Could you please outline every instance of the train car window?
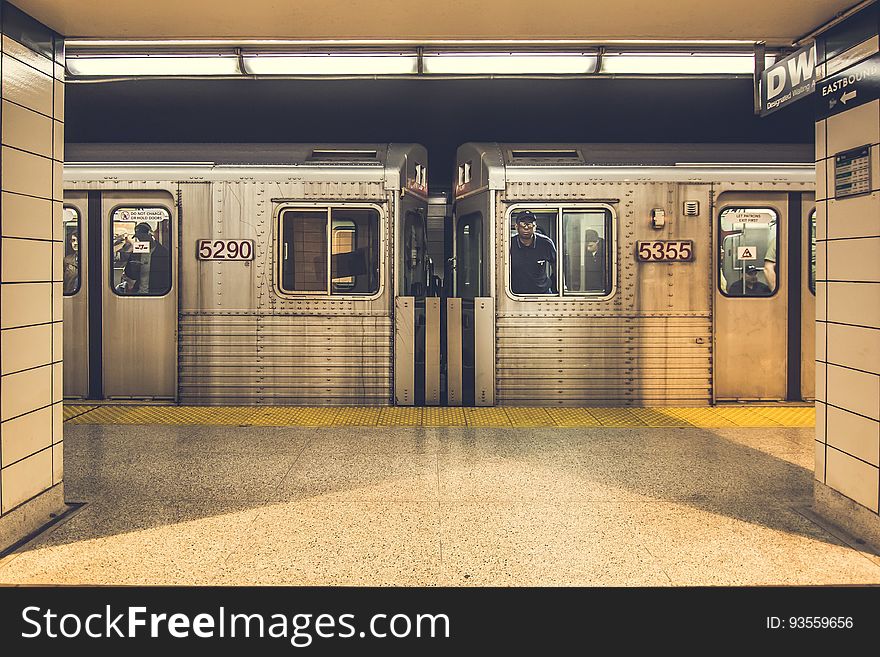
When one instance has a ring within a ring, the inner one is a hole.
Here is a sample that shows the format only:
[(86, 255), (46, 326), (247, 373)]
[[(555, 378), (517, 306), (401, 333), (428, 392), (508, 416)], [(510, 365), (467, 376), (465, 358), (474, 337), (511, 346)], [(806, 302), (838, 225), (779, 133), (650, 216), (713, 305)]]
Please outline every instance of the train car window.
[(331, 214), (331, 295), (372, 295), (379, 291), (379, 241), (378, 236), (379, 214), (375, 209), (352, 208), (333, 208)]
[(483, 217), (481, 212), (477, 211), (463, 216), (458, 220), (456, 235), (456, 297), (471, 299), (482, 295), (482, 229)]
[(599, 208), (563, 210), (562, 221), (562, 296), (581, 296), (586, 295), (605, 296), (611, 293), (612, 284), (611, 265), (612, 244), (610, 243), (612, 218), (609, 210)]
[(280, 253), (280, 292), (299, 294), (365, 295), (375, 294), (379, 288), (379, 214), (375, 209), (361, 208), (323, 208), (306, 210), (288, 209), (281, 212)]
[(816, 288), (816, 229), (817, 213), (816, 209), (813, 209), (810, 215), (810, 263), (809, 284), (809, 288), (812, 294), (815, 296)]
[(729, 297), (770, 297), (778, 290), (780, 246), (778, 242), (778, 213), (770, 208), (728, 207), (720, 212), (719, 288), (723, 295)]
[(110, 249), (110, 285), (114, 293), (120, 296), (163, 296), (171, 290), (171, 218), (168, 209), (160, 207), (117, 207), (111, 214)]
[(537, 208), (515, 210), (510, 216), (509, 279), (511, 293), (518, 295), (558, 295), (558, 268), (557, 233), (559, 214), (559, 208), (549, 209)]
[(81, 242), (80, 217), (78, 210), (72, 207), (64, 207), (63, 214), (64, 249), (63, 264), (63, 295), (68, 296), (76, 295), (80, 288), (80, 246)]
[(285, 210), (281, 217), (282, 228), (281, 232), (282, 252), (281, 290), (286, 292), (305, 293), (328, 293), (328, 210)]

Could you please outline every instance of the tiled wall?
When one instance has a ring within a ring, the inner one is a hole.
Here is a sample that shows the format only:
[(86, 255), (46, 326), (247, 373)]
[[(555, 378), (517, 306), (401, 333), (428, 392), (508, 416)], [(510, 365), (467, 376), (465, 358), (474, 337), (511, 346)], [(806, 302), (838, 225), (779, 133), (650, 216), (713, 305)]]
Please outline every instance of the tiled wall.
[[(817, 184), (817, 369), (816, 479), (876, 513), (880, 512), (878, 493), (880, 489), (880, 101), (876, 100), (818, 122), (816, 126)], [(834, 154), (867, 144), (871, 145), (872, 185), (870, 194), (850, 198), (834, 199)]]
[(63, 244), (62, 239), (62, 187), (64, 83), (62, 67), (49, 52), (41, 52), (10, 36), (9, 23), (3, 22), (0, 100), (0, 122), (2, 126), (2, 151), (0, 155), (0, 180), (3, 186), (0, 213), (0, 376), (0, 516), (9, 513), (62, 481), (63, 466), (62, 417), (62, 325), (61, 321)]

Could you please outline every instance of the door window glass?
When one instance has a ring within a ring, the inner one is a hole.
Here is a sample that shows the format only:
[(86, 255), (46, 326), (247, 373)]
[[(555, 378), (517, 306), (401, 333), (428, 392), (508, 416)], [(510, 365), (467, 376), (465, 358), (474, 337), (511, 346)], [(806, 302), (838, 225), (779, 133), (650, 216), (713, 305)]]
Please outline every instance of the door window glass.
[(730, 207), (723, 210), (720, 215), (719, 287), (723, 295), (730, 297), (771, 297), (778, 290), (779, 272), (778, 216), (775, 210), (768, 208)]
[(80, 249), (81, 243), (80, 216), (78, 210), (72, 207), (64, 207), (63, 212), (64, 253), (63, 260), (63, 295), (68, 296), (76, 294), (80, 288)]
[(119, 207), (114, 210), (111, 217), (110, 246), (111, 260), (111, 288), (118, 296), (163, 296), (171, 290), (171, 224), (169, 210), (158, 207)]
[(405, 296), (426, 296), (428, 287), (427, 236), (425, 216), (421, 210), (417, 211), (410, 210), (406, 212), (404, 220), (402, 237), (403, 263), (401, 270), (403, 278), (401, 290)]
[(455, 280), (457, 288), (455, 296), (467, 299), (472, 299), (482, 295), (482, 212), (474, 212), (460, 218), (457, 225), (456, 246), (457, 246)]

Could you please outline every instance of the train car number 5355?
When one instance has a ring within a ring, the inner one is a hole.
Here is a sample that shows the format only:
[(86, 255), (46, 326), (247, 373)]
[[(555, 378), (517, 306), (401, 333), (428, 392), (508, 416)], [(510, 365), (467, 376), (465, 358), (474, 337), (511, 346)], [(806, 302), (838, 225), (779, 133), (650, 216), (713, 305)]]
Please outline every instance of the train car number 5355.
[(638, 241), (636, 245), (636, 254), (638, 262), (675, 261), (694, 261), (693, 240), (655, 240), (653, 241)]
[(201, 239), (197, 241), (197, 260), (216, 260), (249, 261), (254, 259), (254, 253), (253, 240), (206, 239)]

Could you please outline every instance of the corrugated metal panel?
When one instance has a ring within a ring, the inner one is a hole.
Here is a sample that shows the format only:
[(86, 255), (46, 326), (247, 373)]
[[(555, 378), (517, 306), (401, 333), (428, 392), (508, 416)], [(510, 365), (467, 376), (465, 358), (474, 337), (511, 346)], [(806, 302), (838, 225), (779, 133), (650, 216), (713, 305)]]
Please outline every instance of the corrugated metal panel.
[(510, 314), (497, 317), (497, 399), (499, 404), (572, 406), (586, 404), (627, 405), (697, 403), (709, 403), (711, 396), (711, 321), (708, 315), (697, 316), (559, 317), (549, 321), (527, 316)]
[(217, 314), (205, 313), (182, 313), (180, 320), (180, 398), (183, 403), (236, 403), (346, 405), (383, 405), (389, 403), (391, 392), (391, 350), (392, 330), (390, 317), (373, 315), (349, 315), (344, 322), (332, 315), (270, 315), (258, 313)]

